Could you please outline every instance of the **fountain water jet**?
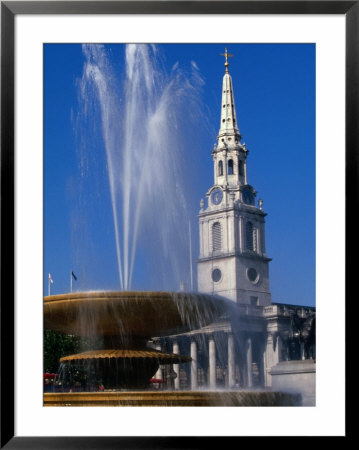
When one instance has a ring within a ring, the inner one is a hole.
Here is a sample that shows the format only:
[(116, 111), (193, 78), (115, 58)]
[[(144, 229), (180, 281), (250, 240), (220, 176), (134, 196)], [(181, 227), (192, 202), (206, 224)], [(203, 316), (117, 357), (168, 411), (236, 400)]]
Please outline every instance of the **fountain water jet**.
[[(96, 163), (88, 153), (91, 140), (88, 136), (89, 127), (99, 128), (106, 156), (106, 167), (110, 192), (118, 269), (121, 290), (132, 290), (136, 255), (138, 246), (156, 259), (163, 270), (157, 270), (154, 277), (163, 272), (163, 280), (153, 283), (167, 289), (176, 290), (182, 281), (188, 279), (188, 235), (182, 231), (187, 230), (190, 219), (186, 190), (191, 190), (183, 175), (183, 131), (190, 138), (189, 130), (202, 116), (198, 94), (202, 81), (195, 65), (191, 66), (189, 74), (185, 76), (177, 65), (168, 76), (160, 67), (158, 61), (158, 50), (156, 46), (131, 44), (125, 46), (125, 66), (123, 83), (119, 81), (119, 75), (112, 66), (106, 48), (101, 45), (82, 45), (85, 59), (83, 74), (78, 84), (79, 108), (76, 125), (76, 132), (80, 137), (79, 154), (81, 167)], [(78, 265), (84, 267), (87, 261), (79, 261)], [(84, 171), (83, 176), (91, 175)]]

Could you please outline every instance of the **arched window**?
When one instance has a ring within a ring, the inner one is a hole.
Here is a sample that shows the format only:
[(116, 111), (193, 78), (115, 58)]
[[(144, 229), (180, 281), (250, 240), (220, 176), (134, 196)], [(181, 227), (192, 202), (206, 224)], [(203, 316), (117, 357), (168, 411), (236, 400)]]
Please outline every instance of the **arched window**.
[(228, 162), (228, 175), (232, 175), (234, 172), (233, 160), (231, 158)]
[(222, 239), (221, 232), (221, 225), (219, 222), (215, 222), (212, 227), (212, 248), (214, 252), (217, 251), (221, 250), (221, 243)]
[(223, 162), (221, 159), (218, 164), (218, 176), (223, 176)]
[(244, 176), (244, 167), (243, 162), (242, 160), (238, 160), (238, 172), (240, 176)]
[(254, 238), (253, 231), (253, 225), (251, 222), (247, 222), (246, 225), (246, 244), (247, 250), (253, 251), (254, 249), (254, 241), (253, 236)]

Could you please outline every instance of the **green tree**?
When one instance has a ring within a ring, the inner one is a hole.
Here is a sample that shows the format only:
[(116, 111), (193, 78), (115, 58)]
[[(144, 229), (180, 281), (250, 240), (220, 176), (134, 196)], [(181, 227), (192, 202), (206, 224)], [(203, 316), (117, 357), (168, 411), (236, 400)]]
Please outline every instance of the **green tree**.
[(60, 363), (59, 361), (61, 357), (77, 353), (81, 351), (82, 345), (81, 338), (77, 336), (68, 335), (58, 332), (52, 330), (44, 329), (44, 371), (47, 371), (51, 373), (57, 373)]
[(97, 337), (92, 337), (86, 338), (62, 333), (48, 329), (44, 329), (44, 336), (43, 346), (44, 356), (44, 371), (47, 371), (51, 373), (57, 373), (60, 363), (60, 358), (92, 349), (102, 348), (102, 340)]

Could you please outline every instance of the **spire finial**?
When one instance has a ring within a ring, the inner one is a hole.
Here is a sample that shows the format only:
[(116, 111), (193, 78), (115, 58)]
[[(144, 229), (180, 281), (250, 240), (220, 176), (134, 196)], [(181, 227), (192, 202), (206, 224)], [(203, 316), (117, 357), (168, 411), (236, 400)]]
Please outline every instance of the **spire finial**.
[(225, 63), (224, 65), (226, 69), (225, 72), (228, 73), (229, 73), (228, 70), (229, 65), (228, 61), (228, 57), (233, 57), (233, 55), (228, 53), (228, 51), (226, 47), (225, 49), (225, 53), (224, 53), (220, 55), (225, 57)]

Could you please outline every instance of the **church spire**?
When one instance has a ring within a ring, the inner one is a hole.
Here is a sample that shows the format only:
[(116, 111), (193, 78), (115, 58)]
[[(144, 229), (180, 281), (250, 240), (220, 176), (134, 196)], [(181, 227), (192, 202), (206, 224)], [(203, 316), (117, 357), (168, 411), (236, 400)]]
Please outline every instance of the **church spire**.
[(239, 129), (238, 129), (233, 90), (232, 79), (230, 75), (228, 70), (229, 66), (228, 58), (234, 56), (228, 53), (227, 48), (225, 48), (225, 53), (220, 55), (225, 56), (225, 73), (223, 78), (222, 95), (221, 116), (221, 120), (219, 133), (218, 138), (220, 138), (223, 136), (232, 136), (238, 140), (241, 138)]
[[(229, 54), (226, 47), (224, 54), (221, 55), (225, 57), (225, 73), (223, 77), (222, 90), (221, 117), (220, 128), (217, 137), (217, 142), (214, 146), (212, 153), (214, 164), (214, 182), (216, 186), (221, 186), (226, 189), (233, 190), (235, 196), (234, 200), (239, 200), (241, 195), (239, 191), (241, 186), (247, 184), (247, 171), (246, 160), (248, 151), (245, 146), (241, 141), (242, 137), (237, 124), (237, 119), (235, 105), (232, 79), (229, 73), (229, 64), (228, 59), (234, 55)], [(233, 197), (227, 191), (227, 203), (231, 203)]]

